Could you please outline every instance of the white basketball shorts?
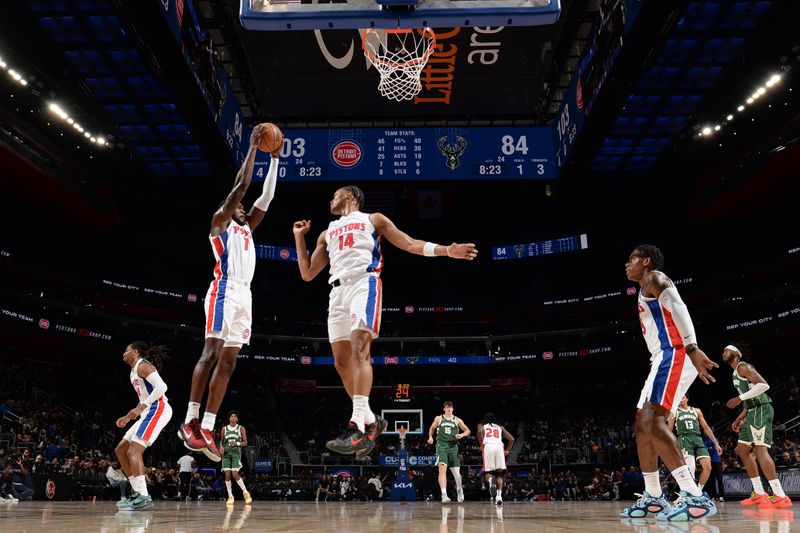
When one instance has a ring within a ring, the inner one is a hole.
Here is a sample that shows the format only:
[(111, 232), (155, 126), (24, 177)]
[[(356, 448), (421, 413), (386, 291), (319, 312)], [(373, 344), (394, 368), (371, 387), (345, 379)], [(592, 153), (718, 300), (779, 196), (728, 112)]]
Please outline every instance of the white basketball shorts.
[(500, 470), (506, 470), (506, 466), (504, 448), (503, 444), (488, 444), (483, 446), (483, 471), (488, 472)]
[(653, 355), (651, 362), (651, 369), (641, 393), (637, 408), (642, 409), (648, 401), (661, 406), (674, 416), (681, 399), (699, 374), (687, 355), (683, 346), (678, 346), (663, 350)]
[(352, 331), (357, 330), (369, 331), (373, 339), (379, 336), (382, 302), (382, 283), (379, 276), (367, 273), (356, 277), (340, 280), (341, 285), (332, 287), (329, 298), (328, 321), (328, 332), (330, 342), (350, 340)]
[(252, 324), (252, 298), (249, 284), (223, 277), (212, 282), (207, 293), (205, 301), (206, 320), (205, 333), (205, 338), (219, 338), (225, 341), (224, 346), (241, 346), (249, 343)]
[(167, 400), (163, 397), (151, 405), (149, 409), (145, 410), (140, 416), (138, 420), (128, 430), (122, 439), (131, 442), (135, 442), (143, 446), (147, 447), (153, 444), (163, 429), (168, 423), (172, 416), (172, 409)]

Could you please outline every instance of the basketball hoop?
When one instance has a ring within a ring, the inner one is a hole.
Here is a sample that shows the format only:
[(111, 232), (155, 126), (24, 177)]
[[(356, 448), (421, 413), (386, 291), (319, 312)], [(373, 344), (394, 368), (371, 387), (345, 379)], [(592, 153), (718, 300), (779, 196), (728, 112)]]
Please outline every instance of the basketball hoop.
[(399, 435), (400, 445), (401, 450), (405, 449), (405, 440), (408, 429), (404, 427), (400, 427), (397, 431)]
[(417, 29), (376, 30), (371, 28), (364, 31), (362, 42), (363, 53), (378, 71), (381, 77), (378, 88), (382, 96), (398, 102), (411, 99), (419, 93), (422, 87), (419, 75), (434, 51), (436, 40), (434, 31), (428, 27)]

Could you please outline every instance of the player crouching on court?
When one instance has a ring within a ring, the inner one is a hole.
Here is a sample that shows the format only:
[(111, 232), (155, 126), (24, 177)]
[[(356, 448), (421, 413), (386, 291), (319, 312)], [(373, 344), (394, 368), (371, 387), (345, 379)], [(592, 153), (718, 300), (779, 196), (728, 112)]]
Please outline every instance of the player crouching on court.
[(142, 455), (145, 449), (153, 444), (172, 416), (172, 410), (165, 395), (168, 387), (158, 372), (167, 356), (164, 346), (149, 347), (142, 340), (129, 344), (123, 354), (123, 361), (131, 367), (130, 380), (139, 400), (138, 405), (116, 421), (116, 427), (123, 428), (129, 422), (141, 417), (139, 421), (130, 427), (115, 449), (115, 453), (121, 464), (123, 471), (130, 482), (133, 491), (129, 497), (117, 502), (117, 507), (126, 510), (142, 510), (154, 507), (152, 499), (148, 493)]

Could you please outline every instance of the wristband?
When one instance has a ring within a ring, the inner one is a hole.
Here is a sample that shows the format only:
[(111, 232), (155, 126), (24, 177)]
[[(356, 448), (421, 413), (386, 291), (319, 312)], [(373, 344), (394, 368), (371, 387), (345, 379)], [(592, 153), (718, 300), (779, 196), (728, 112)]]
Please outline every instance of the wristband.
[(427, 257), (433, 257), (437, 254), (435, 254), (435, 249), (438, 245), (435, 243), (430, 242), (426, 242), (424, 245), (423, 250), (423, 255)]

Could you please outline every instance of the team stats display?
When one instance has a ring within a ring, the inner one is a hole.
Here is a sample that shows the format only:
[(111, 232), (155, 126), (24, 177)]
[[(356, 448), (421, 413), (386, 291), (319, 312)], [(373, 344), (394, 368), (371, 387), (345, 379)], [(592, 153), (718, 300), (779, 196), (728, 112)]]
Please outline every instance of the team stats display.
[[(282, 150), (278, 179), (290, 181), (320, 181), (343, 182), (369, 180), (431, 180), (506, 179), (556, 179), (557, 173), (554, 157), (554, 139), (551, 127), (477, 127), (415, 128), (328, 129), (284, 130), (285, 138)], [(269, 155), (260, 151), (256, 161), (254, 181), (264, 181), (269, 167)]]
[(502, 260), (521, 259), (546, 255), (576, 251), (588, 248), (588, 238), (586, 234), (578, 235), (533, 242), (499, 246), (494, 246), (492, 250), (492, 256), (493, 260)]

